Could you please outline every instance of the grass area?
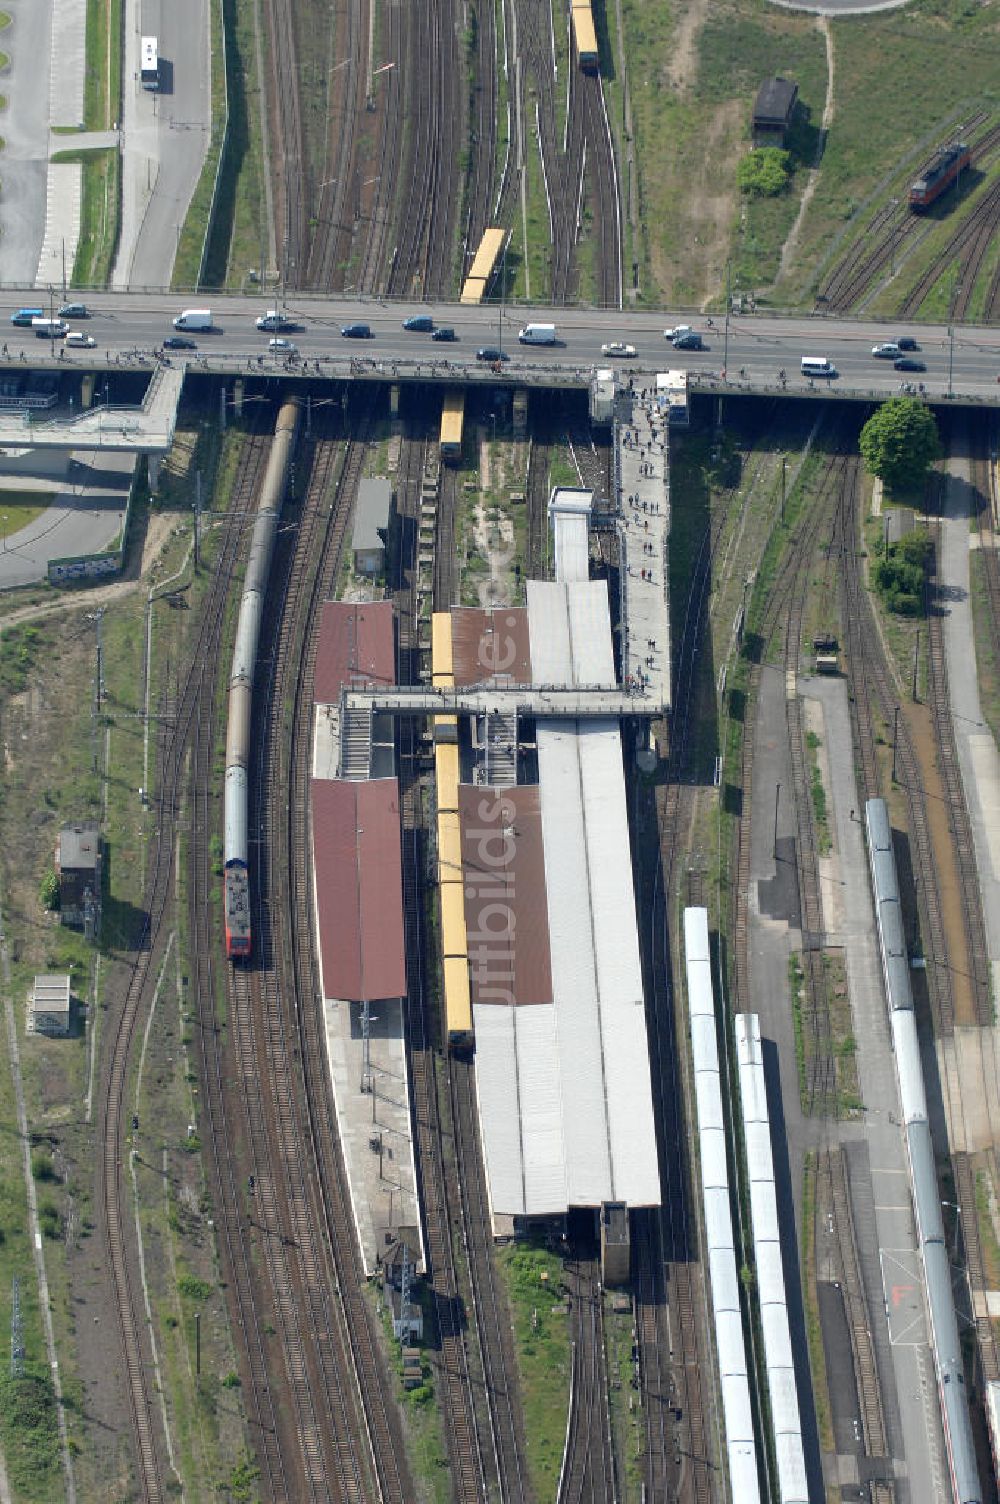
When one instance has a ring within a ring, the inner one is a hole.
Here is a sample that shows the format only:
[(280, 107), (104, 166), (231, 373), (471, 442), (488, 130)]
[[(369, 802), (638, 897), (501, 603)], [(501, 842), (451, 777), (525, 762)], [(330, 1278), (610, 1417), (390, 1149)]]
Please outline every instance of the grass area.
[(839, 1112), (852, 1116), (864, 1109), (860, 1096), (855, 1037), (853, 1031), (853, 1020), (843, 952), (828, 949), (823, 955), (826, 991), (829, 1002), (831, 1027), (831, 1045), (834, 1058), (838, 1092)]
[(634, 1333), (633, 1316), (630, 1302), (626, 1301), (623, 1310), (616, 1310), (617, 1299), (615, 1295), (604, 1292), (604, 1328), (609, 1390), (609, 1402), (614, 1454), (618, 1464), (624, 1504), (632, 1504), (642, 1498), (645, 1438), (643, 1416), (639, 1399), (635, 1363), (633, 1355)]
[(805, 986), (805, 979), (799, 954), (794, 952), (789, 956), (788, 975), (794, 1038), (795, 1054), (801, 1106), (804, 1111), (808, 1111), (808, 1104), (805, 1065), (805, 1048), (802, 1018), (802, 1008)]
[(523, 1395), (528, 1464), (534, 1489), (538, 1498), (555, 1498), (563, 1452), (568, 1409), (571, 1354), (569, 1327), (562, 1297), (562, 1261), (539, 1242), (519, 1242), (498, 1251), (497, 1261), (507, 1286), (513, 1321), (514, 1339)]
[(997, 655), (997, 647), (994, 641), (989, 610), (984, 561), (978, 549), (970, 552), (970, 589), (979, 694), (982, 712), (992, 731), (994, 737), (1000, 746), (1000, 662)]
[(551, 283), (551, 242), (549, 218), (542, 166), (532, 125), (527, 132), (524, 171), (528, 246), (524, 244), (524, 219), (521, 213), (521, 201), (518, 197), (513, 231), (506, 254), (506, 275), (508, 283), (508, 294), (511, 298), (543, 301)]
[(814, 1150), (805, 1154), (803, 1178), (801, 1240), (803, 1299), (810, 1365), (820, 1445), (824, 1453), (832, 1453), (835, 1448), (832, 1414), (816, 1285), (816, 1158)]
[(45, 511), (53, 501), (56, 493), (43, 491), (8, 491), (4, 489), (0, 491), (0, 539), (4, 540), (19, 532), (26, 527)]
[[(228, 27), (224, 38), (223, 0), (210, 0), (211, 54), (211, 136), (201, 173), (178, 237), (171, 284), (174, 288), (196, 288), (204, 272), (206, 286), (219, 286), (223, 283), (228, 255), (230, 218), (220, 212), (216, 194), (217, 177), (220, 182), (229, 165), (224, 162), (220, 173), (220, 161), (227, 148), (227, 90), (232, 79), (234, 62), (228, 56), (229, 37)], [(232, 17), (231, 0), (227, 16)]]
[[(994, 8), (965, 4), (963, 0), (917, 0), (903, 9), (879, 16), (855, 17), (849, 26), (835, 26), (836, 110), (817, 188), (806, 215), (797, 258), (787, 283), (788, 300), (798, 300), (811, 287), (815, 265), (823, 258), (837, 224), (846, 224), (866, 200), (883, 201), (899, 195), (929, 152), (952, 135), (955, 127), (980, 107), (996, 107), (1000, 94), (1000, 25)], [(878, 129), (872, 129), (872, 104), (884, 89), (885, 59), (891, 56), (894, 85), (893, 109), (878, 112)]]
[(650, 274), (642, 295), (651, 302), (663, 298), (685, 305), (699, 304), (725, 287), (725, 263), (732, 257), (738, 274), (734, 286), (756, 287), (775, 273), (781, 244), (794, 216), (804, 173), (798, 172), (788, 194), (769, 206), (753, 206), (744, 215), (736, 185), (737, 164), (748, 149), (752, 103), (761, 80), (775, 72), (798, 81), (803, 110), (801, 135), (795, 143), (799, 161), (810, 165), (827, 88), (824, 40), (811, 18), (767, 10), (748, 0), (725, 0), (707, 9), (690, 0), (669, 8), (644, 6), (640, 0), (623, 0), (624, 37), (638, 166), (639, 222), (646, 227), (644, 255), (637, 257)]
[(810, 769), (810, 790), (818, 854), (822, 856), (828, 855), (832, 849), (832, 844), (829, 823), (826, 791), (818, 755), (822, 742), (817, 733), (809, 731), (806, 736), (806, 746)]
[(53, 154), (50, 160), (55, 163), (79, 163), (82, 167), (82, 193), (80, 234), (71, 281), (75, 287), (102, 287), (108, 284), (118, 244), (121, 183), (121, 166), (118, 148), (67, 149)]
[[(447, 1452), (441, 1428), (442, 1414), (434, 1399), (435, 1392), (431, 1365), (421, 1359), (422, 1383), (409, 1391), (403, 1386), (402, 1344), (393, 1336), (391, 1310), (381, 1293), (369, 1285), (365, 1292), (375, 1303), (389, 1357), (389, 1366), (396, 1378), (396, 1399), (402, 1408), (408, 1460), (420, 1490), (420, 1499), (428, 1504), (449, 1504), (451, 1489)], [(414, 1285), (414, 1298), (420, 1303), (424, 1322), (425, 1344), (429, 1345), (427, 1335), (436, 1332), (433, 1296), (422, 1280)]]
[(216, 231), (206, 269), (209, 278), (217, 276), (225, 225), (229, 226), (226, 271), (227, 286), (242, 287), (248, 268), (255, 268), (261, 277), (268, 272), (269, 234), (264, 177), (263, 121), (266, 109), (257, 68), (256, 29), (256, 0), (235, 0), (226, 16), (226, 38), (229, 66), (229, 137), (216, 210)]
[(88, 130), (109, 130), (121, 116), (122, 0), (87, 0), (86, 21), (86, 64), (83, 126)]
[(985, 1269), (987, 1288), (996, 1289), (1000, 1283), (1000, 1244), (997, 1233), (997, 1216), (996, 1195), (990, 1175), (986, 1170), (978, 1170), (976, 1174), (976, 1187), (975, 1194), (978, 1225)]

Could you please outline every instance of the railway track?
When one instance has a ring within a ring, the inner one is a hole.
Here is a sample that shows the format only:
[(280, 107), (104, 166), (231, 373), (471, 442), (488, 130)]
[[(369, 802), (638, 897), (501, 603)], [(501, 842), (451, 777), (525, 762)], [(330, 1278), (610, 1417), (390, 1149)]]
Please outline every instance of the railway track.
[(265, 454), (262, 441), (253, 446), (238, 477), (234, 502), (223, 524), (219, 558), (198, 624), (190, 659), (191, 671), (185, 675), (172, 723), (164, 728), (161, 748), (157, 832), (151, 853), (142, 924), (135, 938), (133, 963), (123, 1002), (110, 1021), (110, 1038), (100, 1098), (99, 1138), (102, 1145), (101, 1196), (101, 1226), (115, 1292), (124, 1363), (126, 1392), (136, 1441), (139, 1491), (148, 1504), (156, 1504), (165, 1497), (165, 1484), (170, 1472), (157, 1419), (157, 1409), (147, 1375), (152, 1371), (145, 1352), (146, 1319), (132, 1279), (128, 1207), (122, 1179), (127, 1131), (125, 1098), (134, 1039), (148, 1000), (148, 987), (158, 971), (165, 942), (167, 914), (172, 896), (175, 827), (179, 814), (187, 748), (196, 725), (204, 683), (221, 630), (228, 588), (245, 519), (245, 502)]
[(900, 307), (901, 316), (910, 316), (917, 313), (925, 299), (944, 273), (958, 261), (959, 272), (949, 308), (949, 318), (963, 319), (967, 313), (980, 269), (1000, 225), (1000, 182), (997, 182), (955, 230), (930, 266), (917, 282)]
[[(912, 214), (904, 200), (902, 207), (892, 203), (879, 209), (832, 271), (822, 288), (817, 303), (829, 311), (848, 312), (856, 306), (886, 267), (892, 268), (896, 260), (909, 252), (924, 236), (932, 231), (936, 221)], [(973, 142), (970, 153), (972, 165), (977, 165), (990, 157), (1000, 144), (1000, 126), (992, 126)], [(930, 270), (931, 282), (913, 307), (909, 297), (898, 310), (902, 316), (912, 313), (948, 264), (949, 251), (943, 251)], [(981, 112), (962, 128), (966, 135), (989, 119), (987, 112)], [(968, 221), (963, 221), (951, 239), (964, 240)]]
[(582, 96), (586, 160), (593, 185), (588, 197), (597, 231), (595, 278), (595, 294), (600, 306), (622, 309), (623, 304), (623, 213), (616, 155), (602, 81), (599, 75), (577, 74), (576, 86)]
[(573, 1352), (570, 1404), (564, 1460), (555, 1504), (616, 1504), (619, 1491), (611, 1442), (598, 1241), (593, 1219), (580, 1213), (570, 1234), (570, 1249), (564, 1268), (571, 1310)]
[[(434, 1310), (438, 1340), (434, 1385), (441, 1404), (454, 1498), (461, 1504), (473, 1504), (499, 1496), (498, 1446), (485, 1400), (485, 1371), (472, 1323), (467, 1320), (466, 1286), (460, 1284), (454, 1249), (455, 1231), (461, 1227), (461, 1215), (454, 1203), (456, 1193), (453, 1139), (442, 1110), (434, 1043), (442, 1048), (430, 981), (438, 965), (428, 935), (425, 893), (429, 843), (419, 749), (411, 721), (400, 725), (404, 908), (407, 942), (407, 1052), (412, 1091), (416, 1158), (423, 1202), (428, 1286)], [(401, 682), (415, 682), (419, 674), (419, 636), (413, 559), (401, 558), (396, 586), (399, 645), (398, 676)], [(421, 481), (430, 455), (429, 439), (403, 441), (399, 468), (398, 503), (402, 517), (417, 519)], [(443, 578), (449, 596), (453, 581)]]

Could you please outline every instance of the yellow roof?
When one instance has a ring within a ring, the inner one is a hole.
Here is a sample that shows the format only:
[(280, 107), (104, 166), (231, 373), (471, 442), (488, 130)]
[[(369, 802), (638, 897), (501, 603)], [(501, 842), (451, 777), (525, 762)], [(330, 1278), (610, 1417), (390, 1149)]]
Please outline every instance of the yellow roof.
[(449, 1035), (470, 1033), (472, 1029), (471, 998), (466, 957), (445, 957), (443, 964), (446, 1026)]
[(444, 956), (467, 956), (467, 936), (464, 903), (464, 886), (461, 881), (440, 883), (442, 935), (442, 952)]
[(443, 674), (449, 675), (453, 673), (452, 621), (450, 612), (434, 612), (432, 616), (432, 667), (434, 675)]
[(458, 812), (444, 810), (438, 814), (438, 847), (439, 881), (443, 883), (454, 882), (461, 882), (463, 877), (460, 828)]
[(458, 786), (459, 758), (457, 742), (438, 742), (435, 746), (435, 756), (437, 787), (437, 803), (439, 810), (458, 810)]

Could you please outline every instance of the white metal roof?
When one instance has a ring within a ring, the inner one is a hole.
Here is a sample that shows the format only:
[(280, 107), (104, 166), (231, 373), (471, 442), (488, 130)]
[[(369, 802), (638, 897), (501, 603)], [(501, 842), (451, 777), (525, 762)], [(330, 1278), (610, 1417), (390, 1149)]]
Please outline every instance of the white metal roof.
[(780, 1247), (777, 1243), (756, 1241), (755, 1246), (755, 1255), (758, 1299), (762, 1307), (766, 1305), (784, 1305), (786, 1300), (784, 1278)]
[(747, 1442), (738, 1442), (729, 1444), (728, 1452), (731, 1492), (731, 1497), (743, 1504), (759, 1504), (760, 1496), (754, 1445)]
[(697, 959), (688, 963), (687, 970), (687, 981), (689, 1014), (691, 1018), (705, 1018), (713, 1021), (713, 1031), (715, 1013), (710, 961)]
[(717, 1311), (726, 1310), (739, 1311), (739, 1285), (732, 1249), (709, 1249), (709, 1262), (713, 1308)]
[(580, 513), (558, 512), (554, 515), (554, 551), (557, 578), (562, 581), (585, 581), (589, 579), (589, 528), (587, 516)]
[(719, 1065), (715, 1020), (711, 1013), (707, 1014), (700, 1012), (691, 1017), (692, 1050), (695, 1070), (699, 1073), (706, 1071), (718, 1073)]
[(708, 961), (710, 957), (708, 927), (708, 913), (705, 907), (687, 907), (683, 915), (686, 960), (689, 964), (695, 961)]
[[(547, 895), (553, 1004), (516, 1008), (475, 1007), (477, 1074), (483, 1141), (493, 1213), (544, 1215), (615, 1200), (635, 1206), (660, 1204), (660, 1187), (620, 734), (616, 720), (540, 721), (537, 725), (541, 820)], [(528, 582), (528, 614), (533, 678), (537, 684), (614, 684), (614, 666), (606, 583), (583, 581), (565, 584)]]
[(700, 1142), (702, 1185), (707, 1189), (728, 1189), (728, 1173), (727, 1168), (725, 1134), (722, 1128), (708, 1129), (700, 1126), (699, 1138)]

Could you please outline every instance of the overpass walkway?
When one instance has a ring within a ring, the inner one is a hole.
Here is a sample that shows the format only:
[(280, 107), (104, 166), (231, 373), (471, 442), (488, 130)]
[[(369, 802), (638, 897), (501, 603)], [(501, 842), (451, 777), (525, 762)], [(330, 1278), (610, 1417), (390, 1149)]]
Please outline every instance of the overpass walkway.
[(507, 716), (560, 718), (619, 717), (648, 717), (657, 713), (660, 707), (641, 691), (629, 692), (608, 686), (574, 687), (543, 685), (522, 685), (502, 687), (490, 686), (440, 689), (427, 686), (352, 686), (341, 694), (341, 724), (351, 712), (371, 711), (396, 715), (423, 716), (452, 713), (474, 716)]
[(629, 418), (615, 425), (614, 477), (621, 530), (621, 595), (622, 671), (627, 686), (633, 686), (657, 705), (668, 709), (671, 702), (669, 589), (668, 584), (669, 495), (668, 412), (658, 404), (655, 387), (634, 388)]

